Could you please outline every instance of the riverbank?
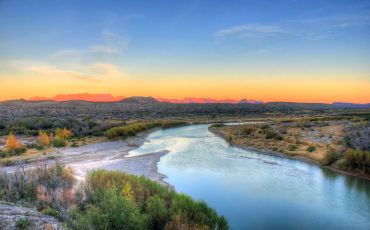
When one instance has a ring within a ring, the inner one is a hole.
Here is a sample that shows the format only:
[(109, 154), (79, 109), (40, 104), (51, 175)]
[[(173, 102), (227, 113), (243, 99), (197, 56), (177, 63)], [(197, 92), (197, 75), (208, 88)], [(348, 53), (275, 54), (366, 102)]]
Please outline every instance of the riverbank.
[(150, 179), (168, 187), (172, 187), (170, 185), (164, 182), (165, 175), (158, 173), (157, 164), (162, 156), (168, 153), (167, 151), (156, 152), (140, 156), (128, 157), (129, 152), (139, 147), (144, 144), (147, 136), (158, 129), (152, 129), (137, 134), (136, 136), (129, 137), (123, 140), (98, 142), (77, 147), (67, 147), (61, 148), (43, 155), (35, 156), (17, 164), (3, 167), (0, 170), (9, 173), (15, 172), (20, 166), (27, 170), (38, 167), (43, 164), (53, 164), (57, 161), (64, 165), (73, 169), (76, 179), (83, 181), (88, 172), (95, 169), (99, 169), (116, 170), (135, 175), (144, 176)]
[(314, 164), (329, 170), (351, 176), (362, 178), (370, 181), (370, 175), (368, 174), (356, 172), (349, 170), (348, 170), (337, 168), (333, 166), (323, 166), (320, 162), (319, 160), (318, 160), (300, 155), (299, 156), (295, 155), (289, 155), (281, 152), (265, 149), (253, 147), (242, 143), (237, 143), (229, 138), (228, 137), (225, 133), (219, 130), (219, 128), (210, 126), (208, 130), (215, 135), (225, 140), (232, 146), (246, 150), (274, 156), (286, 158), (296, 160), (302, 161), (310, 164)]

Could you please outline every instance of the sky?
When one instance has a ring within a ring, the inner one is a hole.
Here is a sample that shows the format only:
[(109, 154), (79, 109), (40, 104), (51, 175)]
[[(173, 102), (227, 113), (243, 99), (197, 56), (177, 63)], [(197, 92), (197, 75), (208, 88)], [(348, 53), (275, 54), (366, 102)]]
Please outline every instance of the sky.
[(370, 0), (259, 0), (229, 1), (209, 0), (155, 1), (145, 0), (139, 1), (23, 0), (0, 0), (0, 100), (37, 97), (51, 97), (57, 94), (88, 93), (110, 93), (115, 96), (149, 96), (167, 98), (200, 97), (222, 99), (253, 99), (265, 101), (330, 102), (342, 101), (360, 103), (370, 103)]

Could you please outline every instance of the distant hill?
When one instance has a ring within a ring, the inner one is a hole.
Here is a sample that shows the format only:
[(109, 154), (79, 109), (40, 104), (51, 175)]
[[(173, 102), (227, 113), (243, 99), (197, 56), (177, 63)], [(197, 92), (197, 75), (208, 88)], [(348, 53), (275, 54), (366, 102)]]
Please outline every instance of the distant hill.
[(214, 103), (210, 101), (199, 103), (171, 103), (160, 101), (152, 97), (130, 97), (114, 102), (93, 102), (80, 100), (60, 101), (44, 100), (40, 101), (20, 100), (13, 100), (4, 102), (0, 102), (0, 117), (4, 117), (7, 119), (13, 119), (17, 117), (90, 117), (106, 119), (112, 118), (125, 119), (148, 119), (177, 117), (208, 116), (212, 117), (225, 116), (247, 116), (251, 115), (260, 117), (267, 113), (294, 115), (306, 114), (309, 113), (322, 114), (323, 112), (336, 113), (343, 110), (370, 109), (370, 104), (359, 105), (348, 103), (337, 103), (333, 104), (315, 103), (274, 102), (268, 103), (250, 103), (246, 100), (238, 103)]
[(370, 108), (370, 103), (364, 104), (347, 103), (345, 102), (335, 102), (334, 101), (333, 106), (338, 107), (353, 108)]
[[(110, 94), (96, 94), (84, 93), (82, 94), (60, 94), (50, 98), (46, 97), (34, 97), (30, 98), (30, 101), (57, 101), (61, 102), (64, 101), (72, 101), (76, 100), (94, 102), (114, 102), (121, 101), (126, 98), (122, 96), (113, 96)], [(263, 103), (263, 101), (242, 99), (243, 100), (227, 99), (200, 98), (193, 98), (191, 97), (180, 99), (156, 98), (149, 97), (157, 102), (163, 102), (179, 104), (195, 104), (218, 103), (223, 103), (236, 104), (240, 103), (257, 104)], [(144, 99), (145, 102), (150, 102), (145, 99), (145, 97), (129, 97), (127, 101), (139, 102)], [(154, 102), (152, 99), (152, 104)]]
[(121, 100), (125, 98), (121, 96), (115, 97), (110, 94), (94, 94), (85, 93), (81, 94), (63, 94), (55, 95), (57, 96), (51, 98), (43, 97), (34, 97), (29, 100), (34, 101), (48, 101), (46, 100), (53, 101), (66, 101), (77, 100), (95, 102), (113, 102)]
[(144, 104), (151, 103), (158, 103), (158, 102), (155, 98), (151, 97), (146, 97), (136, 96), (134, 97), (129, 97), (122, 100), (121, 101), (121, 102), (130, 103)]

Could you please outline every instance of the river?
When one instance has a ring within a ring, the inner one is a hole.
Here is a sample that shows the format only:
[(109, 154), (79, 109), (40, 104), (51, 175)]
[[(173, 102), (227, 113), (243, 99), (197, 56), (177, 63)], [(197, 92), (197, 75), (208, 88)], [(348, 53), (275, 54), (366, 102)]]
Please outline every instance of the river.
[(165, 181), (173, 186), (175, 190), (205, 201), (228, 219), (232, 229), (370, 229), (370, 181), (340, 174), (303, 162), (259, 153), (229, 146), (227, 142), (208, 131), (208, 125), (193, 125), (189, 126), (156, 131), (149, 135), (146, 142), (140, 147), (130, 152), (129, 156), (143, 155), (168, 149), (168, 154), (162, 156), (158, 164), (158, 172), (166, 176)]

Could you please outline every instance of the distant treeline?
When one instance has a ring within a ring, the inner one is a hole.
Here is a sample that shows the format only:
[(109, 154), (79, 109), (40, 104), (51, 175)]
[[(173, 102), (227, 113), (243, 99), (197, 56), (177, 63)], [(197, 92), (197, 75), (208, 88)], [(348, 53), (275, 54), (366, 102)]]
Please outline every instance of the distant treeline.
[(72, 131), (75, 136), (86, 136), (90, 135), (95, 136), (99, 136), (104, 135), (104, 131), (115, 125), (88, 117), (79, 119), (75, 118), (48, 118), (40, 116), (42, 117), (22, 118), (9, 119), (5, 120), (0, 118), (0, 135), (6, 135), (9, 133), (20, 134), (30, 136), (37, 136), (40, 130), (43, 130), (49, 132), (59, 128), (61, 129), (66, 128)]

